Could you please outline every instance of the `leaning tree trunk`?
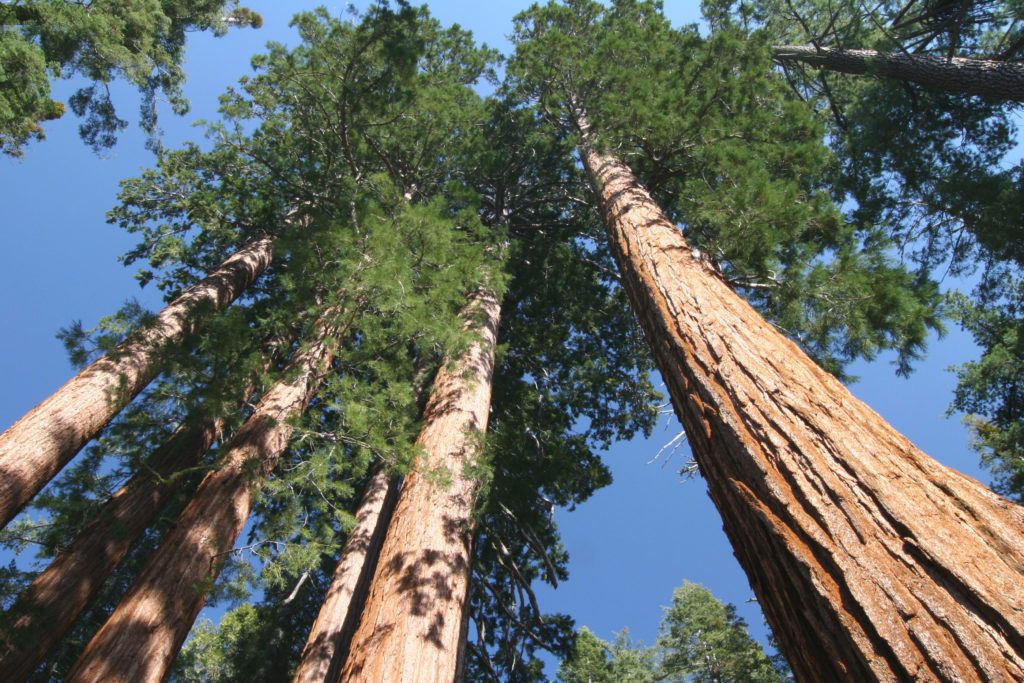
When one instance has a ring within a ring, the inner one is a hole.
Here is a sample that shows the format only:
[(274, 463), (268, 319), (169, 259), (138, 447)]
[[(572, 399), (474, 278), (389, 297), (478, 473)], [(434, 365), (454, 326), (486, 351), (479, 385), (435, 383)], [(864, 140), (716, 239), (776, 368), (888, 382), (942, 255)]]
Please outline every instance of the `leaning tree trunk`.
[(218, 268), (163, 309), (152, 321), (133, 333), (111, 353), (94, 362), (0, 435), (0, 528), (6, 525), (41, 488), (91, 439), (159, 373), (162, 351), (194, 332), (210, 312), (223, 310), (263, 273), (272, 259), (272, 237), (266, 236), (251, 243), (228, 259)]
[[(75, 538), (26, 589), (5, 615), (13, 622), (7, 634), (0, 634), (0, 679), (6, 683), (19, 683), (27, 680), (101, 588), (105, 582), (179, 489), (184, 480), (182, 472), (198, 464), (216, 440), (221, 438), (224, 419), (197, 413), (188, 417), (146, 462), (144, 468), (119, 489)], [(248, 400), (255, 387), (253, 381), (245, 381), (236, 393), (238, 401)], [(263, 371), (269, 370), (274, 352), (282, 343), (270, 343), (265, 346), (268, 356)]]
[[(470, 472), (487, 426), (500, 307), (496, 297), (479, 292), (464, 312), (466, 326), (480, 336), (456, 361), (450, 361), (438, 373), (424, 415), (423, 425), (417, 444), (424, 448), (424, 459), (404, 480), (359, 626), (351, 642), (350, 655), (341, 676), (341, 681), (373, 681), (381, 683), (400, 681), (453, 681), (459, 666), (460, 639), (470, 577), (472, 518), (476, 481)], [(448, 486), (438, 482), (439, 472), (451, 481)]]
[(1024, 680), (1024, 510), (925, 455), (767, 323), (694, 253), (624, 164), (583, 144), (580, 155), (592, 181), (623, 283), (650, 345), (737, 556), (799, 681), (966, 680), (1011, 681)]
[(868, 74), (917, 83), (921, 85), (976, 95), (1024, 102), (1024, 64), (1003, 61), (962, 58), (947, 58), (930, 55), (881, 52), (869, 50), (806, 46), (780, 45), (773, 47), (774, 59), (781, 64), (799, 62), (833, 71), (857, 75)]
[(388, 526), (398, 497), (398, 478), (388, 476), (383, 466), (379, 466), (367, 484), (356, 515), (356, 524), (347, 537), (327, 595), (305, 645), (294, 679), (294, 683), (320, 683), (337, 680), (349, 653), (349, 645), (362, 611)]
[(103, 627), (95, 635), (68, 675), (68, 681), (123, 682), (156, 682), (163, 679), (178, 652), (249, 515), (261, 482), (272, 472), (292, 433), (289, 419), (305, 410), (331, 361), (337, 342), (331, 327), (321, 322), (308, 348), (295, 355), (283, 376), (296, 378), (280, 381), (267, 391), (248, 420), (231, 441), (220, 468), (207, 474), (191, 501)]
[(6, 615), (16, 620), (0, 642), (0, 679), (6, 683), (20, 683), (28, 679), (103, 585), (180, 485), (182, 479), (174, 474), (197, 464), (220, 434), (222, 420), (208, 418), (193, 424), (185, 423), (156, 451), (145, 469), (134, 477), (113, 496), (67, 548), (59, 554), (19, 597)]

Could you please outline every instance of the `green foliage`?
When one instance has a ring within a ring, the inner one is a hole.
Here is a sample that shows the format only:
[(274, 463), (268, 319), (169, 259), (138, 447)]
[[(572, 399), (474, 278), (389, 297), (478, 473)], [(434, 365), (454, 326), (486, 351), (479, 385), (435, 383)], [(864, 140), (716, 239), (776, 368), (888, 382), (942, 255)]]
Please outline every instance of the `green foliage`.
[(689, 681), (705, 683), (732, 681), (748, 683), (770, 683), (785, 680), (784, 670), (775, 668), (770, 659), (764, 655), (759, 644), (748, 635), (746, 624), (736, 615), (734, 606), (718, 601), (705, 587), (685, 581), (673, 594), (672, 604), (665, 610), (656, 644), (647, 648), (628, 639), (628, 629), (618, 634), (613, 644), (602, 641), (585, 627), (578, 632), (571, 654), (561, 664), (557, 677), (564, 683), (598, 683), (624, 681), (639, 683), (662, 681)]
[(237, 6), (237, 0), (203, 0), (199, 2), (180, 0), (95, 0), (86, 4), (61, 0), (31, 0), (23, 3), (0, 3), (0, 150), (11, 156), (20, 156), (26, 143), (32, 139), (40, 140), (45, 136), (38, 122), (60, 117), (64, 112), (64, 104), (50, 100), (49, 78), (82, 77), (92, 83), (79, 89), (68, 101), (74, 113), (85, 120), (80, 127), (81, 138), (96, 151), (112, 146), (127, 123), (116, 114), (108, 87), (113, 79), (123, 79), (137, 87), (141, 93), (140, 122), (153, 141), (158, 133), (156, 104), (158, 96), (167, 100), (175, 114), (187, 113), (189, 105), (180, 88), (185, 76), (182, 68), (187, 32), (205, 30), (223, 35), (229, 25), (260, 27), (263, 18), (247, 8)]
[(954, 296), (955, 308), (962, 326), (972, 334), (976, 343), (982, 348), (982, 355), (978, 360), (965, 363), (955, 368), (959, 379), (951, 409), (966, 413), (965, 421), (972, 432), (971, 446), (980, 454), (982, 463), (993, 473), (995, 491), (1024, 503), (1024, 311), (1024, 283), (1019, 279), (1008, 276), (1000, 288), (1006, 292), (1002, 301), (987, 305), (976, 303), (961, 294)]
[(894, 243), (867, 221), (842, 219), (830, 183), (835, 161), (822, 141), (823, 129), (812, 110), (796, 99), (784, 81), (770, 73), (770, 49), (763, 34), (750, 34), (726, 22), (704, 39), (694, 26), (673, 29), (661, 15), (658, 3), (621, 1), (606, 8), (590, 1), (576, 0), (533, 8), (516, 18), (516, 55), (509, 65), (510, 80), (520, 93), (536, 99), (548, 119), (569, 135), (586, 128), (589, 138), (630, 165), (672, 221), (678, 223), (691, 245), (760, 311), (834, 373), (854, 358), (871, 358), (881, 349), (896, 349), (901, 372), (921, 353), (929, 329), (939, 329), (939, 301), (934, 284), (908, 273), (891, 255)]

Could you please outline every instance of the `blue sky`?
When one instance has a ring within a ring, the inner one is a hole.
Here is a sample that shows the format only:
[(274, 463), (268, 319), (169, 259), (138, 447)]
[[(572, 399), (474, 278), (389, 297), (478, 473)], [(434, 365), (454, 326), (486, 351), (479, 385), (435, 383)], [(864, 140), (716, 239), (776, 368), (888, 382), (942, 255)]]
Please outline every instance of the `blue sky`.
[[(134, 122), (138, 99), (131, 89), (115, 86), (115, 100), (123, 117), (134, 121), (117, 146), (100, 159), (79, 142), (74, 115), (46, 125), (48, 139), (29, 148), (23, 161), (0, 158), (0, 319), (7, 320), (7, 332), (0, 336), (0, 428), (6, 428), (69, 378), (73, 372), (55, 332), (77, 319), (89, 327), (134, 295), (151, 308), (161, 305), (156, 293), (139, 289), (130, 271), (116, 262), (133, 244), (133, 238), (105, 222), (105, 212), (115, 205), (119, 179), (136, 175), (153, 161)], [(606, 455), (616, 481), (573, 512), (556, 512), (571, 557), (570, 580), (556, 590), (542, 589), (538, 595), (545, 610), (567, 612), (604, 639), (627, 626), (634, 638), (653, 643), (662, 607), (670, 601), (672, 590), (686, 579), (704, 584), (720, 599), (735, 603), (756, 634), (763, 638), (762, 620), (751, 591), (721, 530), (721, 522), (700, 479), (682, 482), (676, 472), (689, 457), (684, 449), (668, 462), (647, 463), (679, 432), (679, 425), (663, 423), (650, 440), (618, 444)], [(886, 359), (852, 368), (862, 378), (851, 390), (925, 451), (945, 464), (989, 483), (977, 466), (977, 456), (966, 448), (967, 436), (957, 417), (944, 418), (955, 380), (946, 367), (976, 357), (975, 349), (963, 334), (955, 330), (931, 347), (929, 356), (909, 380), (897, 378)], [(190, 36), (187, 92), (194, 110), (182, 119), (165, 112), (161, 120), (167, 146), (202, 136), (191, 124), (195, 119), (215, 117), (217, 95), (249, 70), (249, 58), (269, 40), (295, 44), (294, 34), (286, 27), (292, 13), (315, 4), (251, 0), (247, 4), (266, 19), (262, 30), (235, 30), (219, 40), (199, 33)], [(459, 22), (481, 41), (507, 52), (512, 15), (529, 5), (524, 2), (483, 3), (454, 1), (429, 3), (433, 12), (444, 24)], [(667, 1), (666, 13), (676, 25), (699, 20), (698, 3)], [(65, 99), (74, 87), (58, 82), (56, 99)], [(347, 2), (327, 4), (333, 14), (342, 13)]]

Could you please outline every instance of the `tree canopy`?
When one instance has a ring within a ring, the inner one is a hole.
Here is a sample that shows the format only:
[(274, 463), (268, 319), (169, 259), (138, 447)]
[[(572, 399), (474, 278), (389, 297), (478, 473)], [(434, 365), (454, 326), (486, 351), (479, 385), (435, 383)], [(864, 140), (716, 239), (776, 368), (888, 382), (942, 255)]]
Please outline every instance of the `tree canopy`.
[[(84, 142), (96, 151), (114, 146), (118, 133), (129, 124), (117, 114), (108, 88), (113, 79), (124, 79), (141, 91), (140, 123), (152, 140), (157, 133), (157, 100), (165, 97), (175, 114), (186, 114), (190, 106), (181, 89), (185, 76), (183, 69), (187, 32), (209, 30), (221, 35), (231, 26), (261, 27), (262, 17), (232, 0), (204, 0), (200, 2), (176, 0), (146, 1), (101, 0), (85, 3), (56, 0), (33, 0), (0, 3), (0, 150), (11, 156), (21, 156), (26, 143), (44, 138), (42, 122), (63, 116), (68, 105), (83, 121), (79, 129)], [(50, 80), (79, 76), (90, 83), (78, 89), (67, 104), (50, 99)]]

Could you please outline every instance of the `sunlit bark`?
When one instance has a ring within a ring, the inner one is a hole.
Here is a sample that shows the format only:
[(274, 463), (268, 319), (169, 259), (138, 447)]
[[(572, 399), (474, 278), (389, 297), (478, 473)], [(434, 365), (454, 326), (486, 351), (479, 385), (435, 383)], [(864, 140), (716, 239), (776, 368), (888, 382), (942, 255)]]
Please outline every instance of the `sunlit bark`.
[(799, 681), (931, 680), (1024, 680), (1024, 510), (925, 455), (772, 327), (695, 254), (623, 163), (584, 144), (580, 155), (592, 181), (622, 279), (737, 556)]
[(162, 352), (170, 345), (180, 342), (214, 312), (223, 310), (260, 276), (270, 263), (272, 255), (272, 238), (264, 237), (251, 243), (228, 259), (217, 269), (172, 302), (149, 323), (129, 336), (115, 351), (94, 362), (0, 435), (0, 527), (6, 525), (57, 472), (160, 372)]
[(273, 470), (292, 433), (290, 418), (304, 411), (331, 362), (337, 341), (330, 326), (321, 323), (306, 349), (295, 356), (284, 373), (289, 379), (278, 382), (265, 393), (255, 410), (230, 443), (221, 466), (206, 476), (189, 504), (103, 627), (97, 632), (69, 674), (68, 681), (116, 682), (154, 682), (162, 680), (177, 654), (248, 517), (261, 484)]
[(496, 298), (479, 293), (464, 313), (468, 328), (479, 334), (479, 340), (438, 372), (424, 415), (424, 423), (417, 444), (424, 449), (424, 458), (404, 480), (360, 623), (351, 643), (351, 652), (341, 676), (341, 681), (373, 681), (381, 683), (400, 681), (453, 681), (459, 668), (460, 640), (471, 572), (472, 517), (476, 479), (467, 468), (472, 466), (487, 427), (500, 307)]

